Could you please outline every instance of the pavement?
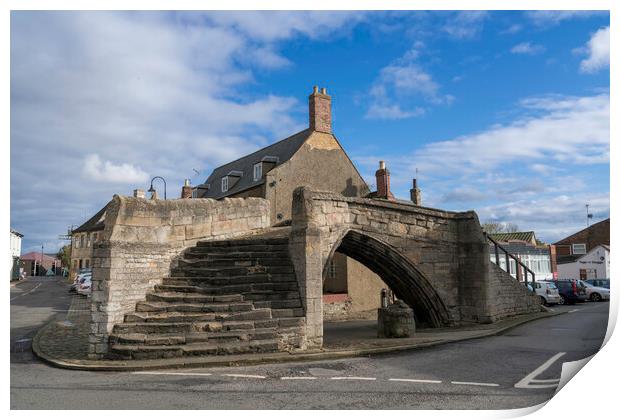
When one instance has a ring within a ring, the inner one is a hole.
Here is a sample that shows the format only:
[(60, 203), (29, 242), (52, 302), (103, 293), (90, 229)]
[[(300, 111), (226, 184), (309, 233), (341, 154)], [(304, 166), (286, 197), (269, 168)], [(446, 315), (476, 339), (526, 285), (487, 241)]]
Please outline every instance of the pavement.
[(558, 314), (558, 312), (547, 311), (515, 317), (491, 324), (474, 324), (460, 327), (418, 330), (413, 337), (395, 339), (377, 338), (376, 320), (328, 322), (324, 324), (324, 346), (321, 350), (266, 353), (240, 354), (219, 356), (173, 358), (150, 360), (92, 360), (88, 358), (88, 340), (90, 316), (90, 299), (80, 295), (74, 295), (69, 309), (64, 316), (58, 316), (46, 324), (34, 337), (32, 347), (35, 354), (47, 362), (57, 367), (83, 370), (122, 371), (236, 365), (240, 365), (307, 360), (323, 360), (344, 357), (353, 357), (397, 351), (425, 348), (431, 346), (495, 335), (524, 323)]
[[(605, 334), (610, 303), (592, 303), (552, 308), (553, 312), (563, 314), (531, 321), (490, 336), (402, 351), (325, 360), (293, 360), (251, 365), (233, 365), (135, 371), (105, 372), (58, 369), (42, 362), (31, 353), (28, 341), (17, 344), (24, 337), (33, 337), (36, 329), (54, 322), (74, 321), (82, 313), (76, 305), (83, 304), (66, 293), (66, 284), (52, 280), (26, 282), (11, 292), (11, 354), (10, 403), (12, 409), (350, 409), (501, 409), (529, 407), (546, 402), (554, 395), (564, 362), (582, 359), (598, 352)], [(340, 336), (361, 332), (360, 326), (340, 326)], [(326, 343), (336, 338), (328, 333)]]

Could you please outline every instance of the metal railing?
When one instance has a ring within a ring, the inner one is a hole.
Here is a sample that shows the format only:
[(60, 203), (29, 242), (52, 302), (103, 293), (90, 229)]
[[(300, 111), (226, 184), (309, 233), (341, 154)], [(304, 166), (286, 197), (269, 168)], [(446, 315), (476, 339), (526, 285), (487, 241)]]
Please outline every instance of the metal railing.
[[(522, 280), (527, 288), (528, 280), (528, 272), (531, 278), (531, 286), (533, 291), (535, 291), (535, 273), (528, 267), (516, 256), (510, 253), (501, 245), (489, 235), (485, 232), (484, 234), (488, 241), (494, 246), (495, 264), (512, 276), (510, 265), (510, 259), (515, 261), (516, 278), (520, 283)], [(505, 258), (506, 266), (505, 270), (500, 263), (500, 250)]]

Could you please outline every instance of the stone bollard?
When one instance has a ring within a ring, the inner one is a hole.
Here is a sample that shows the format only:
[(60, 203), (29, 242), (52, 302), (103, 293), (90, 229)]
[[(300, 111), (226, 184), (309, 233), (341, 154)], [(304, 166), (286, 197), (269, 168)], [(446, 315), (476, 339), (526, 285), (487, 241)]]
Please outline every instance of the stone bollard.
[(385, 308), (378, 308), (378, 337), (383, 338), (403, 338), (413, 336), (415, 333), (415, 327), (414, 314), (413, 310), (402, 301), (398, 301)]

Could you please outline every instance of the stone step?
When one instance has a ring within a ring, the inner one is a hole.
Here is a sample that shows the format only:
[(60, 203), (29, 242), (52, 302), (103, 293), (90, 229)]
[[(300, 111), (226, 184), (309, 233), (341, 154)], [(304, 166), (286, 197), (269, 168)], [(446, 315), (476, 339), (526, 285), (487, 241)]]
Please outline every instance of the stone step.
[(244, 353), (273, 352), (278, 350), (278, 339), (272, 339), (270, 340), (254, 340), (245, 342), (223, 343), (197, 343), (181, 345), (170, 345), (156, 346), (128, 344), (115, 344), (111, 346), (112, 352), (120, 358), (131, 359), (142, 359), (171, 358), (187, 356), (197, 356), (220, 355)]
[(259, 274), (293, 274), (294, 270), (293, 265), (287, 266), (260, 266), (238, 267), (177, 267), (171, 270), (172, 276), (191, 276), (210, 278), (218, 278), (250, 275)]
[(251, 285), (255, 287), (260, 287), (259, 284), (274, 283), (296, 282), (296, 277), (292, 274), (272, 274), (263, 273), (250, 275), (236, 276), (210, 277), (186, 275), (173, 275), (164, 278), (162, 284), (191, 285), (202, 287), (209, 287), (216, 288), (222, 286), (245, 285)]
[(146, 302), (138, 302), (136, 305), (136, 312), (198, 312), (207, 313), (246, 312), (255, 309), (252, 302), (211, 303), (195, 303), (175, 302), (153, 301), (148, 301)]
[(172, 345), (187, 344), (205, 342), (217, 343), (226, 342), (276, 339), (278, 335), (275, 328), (261, 328), (257, 329), (224, 330), (212, 332), (192, 332), (184, 334), (128, 333), (112, 334), (110, 337), (110, 344), (142, 344), (159, 346), (164, 345)]
[(279, 319), (284, 318), (299, 317), (303, 317), (304, 315), (304, 311), (302, 307), (297, 308), (277, 309), (271, 309), (272, 317), (275, 318)]
[(196, 246), (199, 247), (206, 246), (219, 247), (223, 247), (228, 248), (237, 246), (258, 245), (287, 245), (289, 241), (288, 242), (288, 237), (277, 237), (275, 238), (244, 238), (221, 240), (202, 240), (197, 242)]
[(247, 251), (227, 252), (223, 250), (219, 250), (206, 253), (204, 247), (197, 251), (194, 251), (192, 247), (184, 251), (183, 256), (188, 259), (197, 258), (228, 259), (241, 260), (267, 258), (289, 258), (288, 250), (273, 251), (275, 250), (267, 251)]
[(287, 309), (297, 308), (301, 308), (302, 304), (299, 298), (296, 299), (280, 300), (254, 301), (253, 303), (255, 308)]
[(228, 294), (265, 293), (273, 293), (294, 292), (298, 292), (298, 286), (296, 282), (266, 283), (253, 284), (231, 285), (215, 287), (204, 287), (191, 285), (186, 281), (176, 279), (170, 282), (166, 281), (163, 284), (155, 286), (155, 292), (167, 292), (200, 293), (217, 296)]
[(257, 258), (249, 258), (245, 259), (235, 258), (213, 258), (209, 257), (185, 258), (178, 260), (178, 268), (191, 267), (200, 267), (224, 269), (228, 268), (251, 267), (265, 266), (268, 267), (293, 267), (291, 261), (288, 257), (282, 258), (278, 258), (271, 256), (273, 257)]
[(146, 323), (128, 323), (116, 324), (113, 328), (113, 334), (173, 334), (182, 335), (189, 332), (195, 324), (190, 322), (148, 322)]
[(225, 303), (242, 302), (244, 299), (243, 295), (239, 294), (215, 295), (210, 295), (201, 293), (193, 292), (166, 291), (166, 292), (147, 293), (146, 298), (146, 302), (155, 302), (159, 301), (163, 302), (182, 303)]

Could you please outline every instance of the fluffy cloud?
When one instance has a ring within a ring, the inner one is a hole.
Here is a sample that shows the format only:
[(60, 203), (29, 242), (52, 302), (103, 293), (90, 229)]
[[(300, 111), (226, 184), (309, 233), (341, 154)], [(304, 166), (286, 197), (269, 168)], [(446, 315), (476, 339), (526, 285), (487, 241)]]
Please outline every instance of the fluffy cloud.
[(549, 27), (557, 25), (566, 20), (577, 19), (581, 18), (585, 19), (599, 14), (603, 14), (607, 12), (577, 10), (573, 11), (566, 10), (562, 11), (542, 10), (537, 11), (526, 11), (524, 15), (536, 25), (542, 27)]
[[(184, 177), (191, 178), (195, 167), (201, 173), (196, 182), (202, 182), (214, 166), (302, 128), (306, 124), (292, 116), (301, 105), (296, 99), (275, 95), (245, 94), (246, 85), (254, 82), (253, 70), (282, 68), (290, 63), (278, 51), (280, 41), (292, 36), (312, 36), (310, 28), (321, 28), (324, 34), (335, 35), (351, 21), (359, 21), (364, 15), (341, 13), (275, 13), (271, 22), (266, 14), (225, 13), (73, 12), (14, 12), (11, 18), (11, 225), (25, 234), (25, 250), (34, 242), (42, 243), (65, 232), (68, 225), (82, 223), (117, 193), (129, 195), (134, 187), (146, 187), (147, 179), (157, 174), (167, 179), (169, 196), (178, 196)], [(45, 211), (40, 208), (40, 199), (45, 200)]]
[(488, 12), (484, 11), (462, 11), (456, 13), (449, 17), (441, 29), (450, 36), (461, 39), (468, 39), (476, 37), (482, 30), (484, 22), (488, 17)]
[(518, 44), (511, 48), (511, 53), (516, 54), (524, 54), (533, 55), (541, 53), (545, 51), (545, 47), (541, 45), (532, 44), (529, 42), (523, 42)]
[(588, 55), (586, 59), (582, 60), (580, 64), (580, 70), (585, 73), (594, 73), (608, 67), (610, 63), (610, 27), (606, 27), (600, 29), (592, 35), (585, 48), (584, 48)]
[[(412, 48), (388, 65), (382, 68), (377, 79), (370, 90), (371, 103), (366, 114), (366, 118), (385, 119), (401, 119), (421, 116), (426, 112), (424, 108), (418, 105), (414, 105), (413, 102), (420, 101), (436, 105), (443, 104), (451, 104), (455, 98), (451, 95), (440, 94), (440, 86), (433, 78), (417, 61), (421, 54), (425, 44), (417, 41)], [(406, 109), (403, 103), (407, 104)]]
[(148, 174), (131, 164), (125, 163), (119, 164), (115, 164), (109, 161), (103, 162), (97, 154), (89, 154), (84, 160), (83, 170), (89, 179), (100, 182), (121, 183), (146, 183)]

